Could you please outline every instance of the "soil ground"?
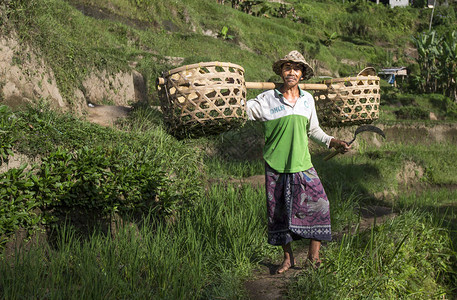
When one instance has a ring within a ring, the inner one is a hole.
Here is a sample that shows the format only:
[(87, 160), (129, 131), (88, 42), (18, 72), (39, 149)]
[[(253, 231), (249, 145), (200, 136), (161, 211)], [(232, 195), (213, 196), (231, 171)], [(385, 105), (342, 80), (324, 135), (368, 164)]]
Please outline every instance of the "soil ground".
[(128, 114), (131, 109), (130, 107), (120, 106), (111, 106), (98, 105), (89, 108), (88, 113), (87, 120), (94, 123), (98, 124), (102, 126), (112, 126), (119, 118), (123, 118), (128, 116)]

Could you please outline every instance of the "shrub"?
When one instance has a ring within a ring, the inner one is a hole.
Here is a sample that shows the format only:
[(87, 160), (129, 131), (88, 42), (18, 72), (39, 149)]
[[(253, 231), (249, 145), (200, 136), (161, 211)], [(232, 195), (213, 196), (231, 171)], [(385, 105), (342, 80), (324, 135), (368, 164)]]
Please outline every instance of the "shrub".
[(413, 0), (412, 7), (415, 8), (424, 8), (426, 6), (427, 2), (426, 0), (415, 0), (414, 2)]
[(411, 77), (414, 82), (421, 92), (432, 93), (441, 93), (452, 98), (457, 102), (457, 72), (455, 62), (457, 58), (457, 31), (450, 31), (443, 34), (440, 34), (435, 31), (420, 33), (412, 39), (417, 49), (419, 56), (417, 60), (421, 72)]
[(26, 165), (24, 164), (18, 169), (11, 169), (4, 173), (0, 174), (0, 249), (7, 240), (8, 237), (18, 229), (22, 228), (30, 232), (38, 228), (38, 226), (42, 219), (36, 210), (39, 206), (39, 202), (35, 197), (35, 192), (31, 188), (35, 185), (31, 179), (32, 175), (30, 170), (26, 171)]
[[(4, 130), (2, 137), (2, 148), (7, 156), (12, 148), (21, 153), (40, 157), (42, 164), (29, 167), (24, 166), (19, 169), (12, 169), (0, 176), (0, 234), (6, 237), (20, 227), (33, 230), (37, 224), (52, 221), (57, 214), (72, 211), (104, 217), (115, 212), (123, 214), (147, 212), (151, 210), (158, 219), (174, 217), (193, 206), (199, 197), (202, 187), (201, 180), (203, 175), (199, 167), (199, 152), (189, 147), (170, 136), (158, 125), (154, 125), (155, 116), (145, 112), (138, 114), (131, 120), (126, 120), (123, 127), (125, 132), (80, 121), (73, 117), (56, 113), (47, 109), (31, 108), (16, 115), (5, 113), (6, 109), (1, 110), (0, 122), (4, 121), (7, 129), (13, 122), (8, 123), (8, 118), (14, 116), (17, 121), (13, 130)], [(35, 208), (54, 213), (41, 216), (34, 215)]]
[(105, 149), (99, 146), (94, 148), (85, 147), (72, 153), (60, 148), (43, 159), (37, 173), (34, 188), (37, 198), (45, 209), (76, 209), (82, 212), (98, 212), (104, 215), (115, 212), (127, 213), (154, 210), (156, 215), (165, 216), (176, 213), (183, 209), (187, 209), (195, 200), (198, 187), (178, 190), (172, 175), (154, 162), (147, 150), (142, 150), (130, 152), (125, 145), (115, 149)]
[(453, 101), (449, 98), (446, 98), (444, 102), (444, 104), (446, 112), (446, 117), (450, 119), (456, 120), (457, 118), (457, 103)]
[(403, 107), (402, 107), (398, 110), (395, 113), (398, 119), (413, 119), (411, 120), (419, 119), (424, 120), (429, 118), (429, 112), (420, 107), (412, 106), (405, 106)]
[(15, 129), (15, 125), (17, 121), (17, 118), (6, 105), (0, 105), (0, 163), (0, 167), (4, 162), (8, 163), (9, 159), (9, 156), (13, 154), (12, 149), (15, 138), (12, 133)]

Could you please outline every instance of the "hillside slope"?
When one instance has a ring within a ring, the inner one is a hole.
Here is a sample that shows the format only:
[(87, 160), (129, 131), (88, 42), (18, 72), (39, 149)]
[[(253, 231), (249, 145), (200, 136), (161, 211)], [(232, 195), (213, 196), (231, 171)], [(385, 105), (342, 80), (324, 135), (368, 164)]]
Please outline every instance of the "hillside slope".
[[(12, 50), (13, 54), (8, 62), (21, 68), (34, 52), (40, 65), (45, 68), (48, 75), (42, 77), (57, 88), (61, 98), (59, 106), (69, 106), (70, 110), (90, 102), (87, 82), (91, 77), (108, 78), (103, 84), (117, 92), (126, 104), (140, 100), (132, 93), (126, 96), (118, 91), (123, 88), (128, 90), (134, 87), (132, 71), (137, 71), (148, 85), (147, 98), (157, 103), (154, 82), (161, 72), (183, 65), (205, 61), (224, 61), (240, 64), (246, 71), (245, 76), (248, 81), (278, 80), (271, 70), (271, 62), (293, 49), (299, 49), (316, 69), (316, 75), (337, 77), (355, 74), (365, 66), (381, 67), (395, 65), (408, 65), (414, 63), (414, 50), (410, 43), (410, 37), (427, 26), (430, 10), (407, 8), (390, 8), (365, 2), (295, 1), (286, 4), (264, 2), (251, 8), (250, 14), (234, 8), (228, 3), (224, 5), (208, 0), (159, 1), (99, 0), (34, 0), (28, 1), (12, 0), (3, 4), (0, 29), (4, 40), (12, 40), (20, 46)], [(108, 91), (100, 97), (97, 104), (120, 104)], [(128, 88), (113, 85), (117, 76), (128, 76)], [(38, 92), (28, 95), (37, 99), (48, 97), (50, 93)], [(36, 85), (43, 84), (31, 79), (30, 70), (23, 73), (25, 78), (30, 77), (28, 83)], [(1, 90), (4, 97), (6, 83), (3, 79)]]

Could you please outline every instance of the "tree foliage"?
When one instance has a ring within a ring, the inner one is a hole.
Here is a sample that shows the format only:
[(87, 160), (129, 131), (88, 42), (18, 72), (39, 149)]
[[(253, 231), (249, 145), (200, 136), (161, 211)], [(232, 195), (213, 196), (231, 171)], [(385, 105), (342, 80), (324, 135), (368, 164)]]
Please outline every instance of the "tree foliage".
[(440, 35), (433, 31), (419, 34), (413, 38), (413, 42), (417, 48), (418, 54), (417, 62), (421, 73), (413, 78), (420, 91), (428, 93), (442, 93), (451, 98), (457, 102), (457, 31), (451, 31)]

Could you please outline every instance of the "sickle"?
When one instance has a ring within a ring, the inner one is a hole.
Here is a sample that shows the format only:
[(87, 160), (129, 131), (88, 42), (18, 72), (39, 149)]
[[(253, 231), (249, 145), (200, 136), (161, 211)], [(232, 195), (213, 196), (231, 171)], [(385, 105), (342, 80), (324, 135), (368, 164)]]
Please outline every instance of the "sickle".
[[(368, 131), (376, 133), (380, 135), (384, 138), (385, 138), (385, 133), (379, 128), (375, 126), (371, 125), (363, 125), (359, 127), (358, 127), (355, 132), (352, 140), (348, 142), (347, 143), (348, 146), (352, 144), (355, 140), (357, 135), (362, 132)], [(324, 159), (326, 161), (332, 158), (338, 154), (339, 153), (341, 152), (337, 151), (334, 151), (334, 152), (326, 156)]]

